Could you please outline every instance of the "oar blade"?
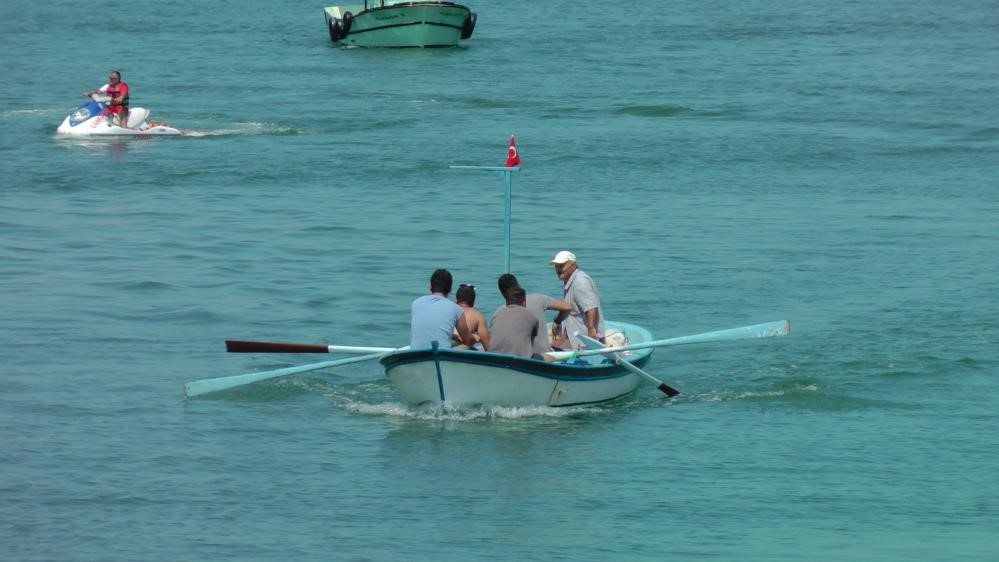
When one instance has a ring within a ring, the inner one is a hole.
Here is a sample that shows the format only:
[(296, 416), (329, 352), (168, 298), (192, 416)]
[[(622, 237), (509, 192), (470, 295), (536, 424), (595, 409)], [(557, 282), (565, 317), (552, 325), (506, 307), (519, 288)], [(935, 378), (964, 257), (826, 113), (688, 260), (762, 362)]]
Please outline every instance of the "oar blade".
[(242, 386), (282, 375), (272, 375), (271, 372), (260, 372), (234, 376), (205, 379), (189, 382), (184, 385), (185, 398), (189, 398), (197, 396), (221, 391)]
[(392, 349), (375, 353), (336, 360), (291, 367), (268, 371), (193, 381), (185, 384), (185, 397), (189, 398), (242, 386), (265, 380), (359, 362), (378, 359), (393, 352), (408, 349), (408, 346), (397, 350)]
[(722, 341), (740, 339), (765, 338), (782, 336), (790, 334), (790, 323), (786, 320), (783, 320), (723, 330), (690, 336), (683, 338), (676, 338), (687, 340), (679, 343), (696, 343), (708, 341)]
[(580, 350), (573, 353), (579, 356), (593, 355), (608, 352), (617, 352), (659, 347), (711, 342), (743, 339), (776, 337), (790, 334), (790, 323), (786, 320), (777, 321), (692, 335), (647, 342), (640, 342), (607, 348), (603, 350)]
[(681, 392), (669, 386), (665, 383), (661, 383), (658, 387), (659, 390), (666, 394), (670, 397), (674, 397), (680, 394)]
[(654, 376), (623, 358), (619, 353), (603, 351), (607, 349), (600, 341), (577, 332), (576, 336), (587, 346), (588, 350), (594, 350), (600, 352), (616, 364), (634, 373), (639, 375), (656, 385), (659, 390), (671, 397), (675, 396), (681, 393)]

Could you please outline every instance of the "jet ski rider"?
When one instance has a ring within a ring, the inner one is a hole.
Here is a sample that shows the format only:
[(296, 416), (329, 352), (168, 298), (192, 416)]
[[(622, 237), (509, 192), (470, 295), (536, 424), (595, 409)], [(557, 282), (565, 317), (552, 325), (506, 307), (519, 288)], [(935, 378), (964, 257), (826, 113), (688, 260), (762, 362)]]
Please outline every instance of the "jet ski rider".
[(128, 108), (129, 100), (129, 89), (127, 84), (121, 81), (121, 73), (117, 70), (112, 70), (109, 75), (109, 82), (100, 87), (100, 88), (83, 92), (83, 97), (90, 97), (94, 94), (99, 92), (108, 95), (110, 99), (106, 111), (112, 115), (112, 121), (116, 121), (119, 126), (127, 128), (129, 112)]

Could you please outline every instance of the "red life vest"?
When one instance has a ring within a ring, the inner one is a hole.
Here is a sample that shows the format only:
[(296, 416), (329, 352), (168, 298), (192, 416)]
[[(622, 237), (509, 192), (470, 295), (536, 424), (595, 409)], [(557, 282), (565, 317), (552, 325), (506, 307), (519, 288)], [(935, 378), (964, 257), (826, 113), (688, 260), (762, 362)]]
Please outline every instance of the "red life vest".
[[(118, 81), (120, 82), (116, 85), (109, 85), (106, 94), (110, 96), (113, 100), (109, 103), (109, 107), (113, 109), (120, 107), (128, 107), (129, 103), (129, 89), (126, 83)], [(122, 98), (120, 102), (115, 99), (121, 96)]]

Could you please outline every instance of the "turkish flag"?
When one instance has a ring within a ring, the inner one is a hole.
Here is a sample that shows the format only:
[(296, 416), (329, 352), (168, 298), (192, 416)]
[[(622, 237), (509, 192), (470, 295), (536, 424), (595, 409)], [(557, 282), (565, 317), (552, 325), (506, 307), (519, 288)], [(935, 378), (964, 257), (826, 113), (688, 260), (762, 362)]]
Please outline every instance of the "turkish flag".
[(520, 159), (519, 154), (515, 145), (514, 135), (511, 135), (509, 142), (507, 157), (505, 167), (514, 167), (520, 165)]

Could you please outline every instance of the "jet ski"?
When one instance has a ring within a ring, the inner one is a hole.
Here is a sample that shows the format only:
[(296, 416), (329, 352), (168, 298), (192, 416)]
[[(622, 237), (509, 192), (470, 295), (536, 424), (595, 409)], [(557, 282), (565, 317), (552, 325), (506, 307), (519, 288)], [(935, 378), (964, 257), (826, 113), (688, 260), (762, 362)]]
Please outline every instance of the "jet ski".
[(114, 117), (107, 109), (107, 103), (109, 99), (106, 95), (94, 94), (89, 101), (85, 103), (64, 119), (57, 129), (57, 133), (74, 136), (165, 136), (182, 134), (180, 130), (164, 123), (156, 122), (149, 119), (150, 110), (144, 108), (136, 107), (129, 108), (126, 128), (112, 122)]

